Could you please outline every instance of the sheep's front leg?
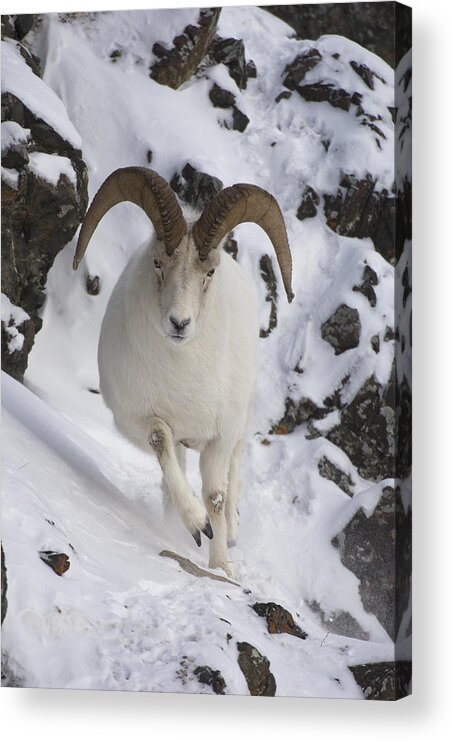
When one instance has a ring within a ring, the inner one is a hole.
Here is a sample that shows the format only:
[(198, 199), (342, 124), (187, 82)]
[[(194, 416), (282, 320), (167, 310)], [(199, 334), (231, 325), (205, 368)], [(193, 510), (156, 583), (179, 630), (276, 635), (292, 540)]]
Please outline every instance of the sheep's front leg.
[(239, 473), (243, 443), (242, 439), (236, 443), (231, 457), (228, 481), (228, 489), (226, 503), (227, 540), (228, 546), (234, 545), (236, 541), (239, 523), (239, 492), (240, 488)]
[(200, 467), (202, 482), (203, 497), (213, 531), (213, 538), (209, 545), (209, 567), (214, 568), (220, 567), (227, 575), (232, 576), (232, 572), (228, 557), (227, 542), (227, 526), (225, 514), (228, 480), (228, 473), (231, 454), (231, 448), (225, 446), (222, 441), (216, 440), (207, 444), (200, 457)]
[(202, 504), (190, 487), (181, 469), (176, 452), (174, 439), (170, 427), (161, 418), (154, 418), (151, 423), (151, 430), (149, 440), (151, 446), (157, 454), (164, 478), (164, 486), (185, 525), (192, 535), (198, 545), (201, 546), (201, 531), (209, 538), (213, 537), (211, 525)]

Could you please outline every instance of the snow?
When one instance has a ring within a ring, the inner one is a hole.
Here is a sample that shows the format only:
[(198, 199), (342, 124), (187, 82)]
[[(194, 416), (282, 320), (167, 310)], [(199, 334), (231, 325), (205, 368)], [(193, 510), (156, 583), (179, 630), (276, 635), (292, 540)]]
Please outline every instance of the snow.
[(24, 340), (24, 335), (18, 331), (17, 326), (20, 325), (29, 318), (29, 315), (19, 307), (15, 306), (3, 292), (1, 295), (1, 320), (4, 324), (5, 331), (9, 336), (8, 345), (8, 349), (10, 353), (21, 350), (23, 346)]
[(18, 144), (25, 144), (29, 141), (30, 135), (30, 129), (26, 129), (22, 127), (14, 121), (5, 121), (1, 123), (1, 149), (2, 155), (14, 146)]
[(15, 190), (19, 189), (18, 188), (19, 176), (19, 172), (15, 169), (7, 168), (1, 165), (1, 179), (9, 186)]
[(64, 156), (52, 155), (40, 152), (34, 152), (29, 155), (29, 168), (35, 175), (46, 180), (56, 187), (61, 175), (65, 175), (75, 187), (76, 185), (76, 174), (69, 158)]
[(67, 115), (63, 104), (56, 94), (45, 85), (40, 78), (35, 75), (22, 57), (16, 42), (8, 39), (1, 42), (2, 69), (2, 81), (1, 88), (2, 94), (8, 92), (13, 94), (20, 98), (36, 117), (43, 119), (65, 139), (77, 149), (81, 148), (81, 139)]
[[(9, 608), (2, 639), (16, 673), (30, 686), (210, 692), (194, 678), (193, 668), (204, 663), (222, 672), (229, 693), (248, 693), (237, 663), (236, 641), (248, 641), (269, 659), (279, 695), (362, 698), (347, 665), (394, 658), (394, 646), (375, 617), (363, 610), (356, 577), (343, 567), (331, 540), (360, 506), (370, 515), (383, 487), (363, 480), (345, 454), (324, 438), (305, 439), (305, 425), (286, 436), (269, 435), (270, 428), (283, 415), (286, 397), (308, 397), (318, 405), (349, 375), (341, 393), (347, 404), (371, 374), (383, 385), (389, 378), (394, 352), (392, 342), (382, 342), (382, 328), (393, 323), (394, 271), (367, 240), (342, 237), (327, 229), (320, 205), (317, 216), (300, 222), (295, 215), (306, 184), (320, 193), (335, 191), (342, 172), (373, 175), (379, 188), (392, 187), (393, 127), (387, 107), (393, 105), (393, 73), (382, 60), (342, 37), (323, 37), (315, 42), (295, 40), (291, 28), (257, 7), (223, 8), (218, 33), (244, 39), (247, 58), (255, 61), (259, 75), (241, 92), (222, 65), (207, 69), (176, 92), (148, 78), (154, 40), (168, 44), (199, 11), (133, 11), (45, 16), (32, 44), (43, 61), (43, 83), (31, 73), (12, 42), (5, 42), (3, 84), (20, 91), (23, 101), (81, 149), (89, 170), (89, 198), (116, 167), (148, 164), (147, 153), (153, 151), (152, 167), (168, 179), (187, 163), (222, 180), (225, 187), (236, 182), (254, 182), (275, 194), (283, 210), (293, 254), (295, 301), (288, 307), (278, 272), (278, 326), (261, 344), (261, 362), (254, 413), (242, 467), (243, 492), (238, 543), (231, 551), (237, 587), (188, 575), (174, 562), (158, 555), (167, 548), (207, 567), (207, 543), (199, 550), (178, 519), (164, 517), (158, 461), (131, 446), (117, 432), (100, 395), (96, 356), (100, 326), (110, 293), (132, 253), (150, 234), (149, 220), (134, 206), (123, 203), (101, 221), (78, 275), (71, 270), (75, 239), (58, 255), (48, 277), (43, 323), (31, 354), (24, 388), (3, 375), (4, 463), (3, 539), (9, 575)], [(382, 113), (385, 139), (379, 149), (372, 132), (349, 115), (324, 103), (307, 103), (297, 93), (275, 105), (285, 67), (301, 52), (316, 46), (327, 60), (307, 74), (306, 81), (322, 79), (362, 93), (364, 110)], [(359, 346), (338, 356), (321, 337), (320, 326), (342, 302), (359, 309), (362, 326)], [(263, 327), (269, 312), (258, 261), (271, 250), (267, 237), (254, 224), (236, 228), (240, 262), (261, 297)], [(249, 608), (255, 602), (275, 601), (286, 607), (309, 636), (305, 641), (286, 635), (268, 635), (264, 621)], [(224, 113), (212, 107), (208, 95), (214, 81), (235, 94), (236, 104), (251, 120), (244, 134), (218, 126)], [(371, 637), (365, 642), (329, 633), (309, 606), (316, 600), (325, 613), (347, 610)], [(319, 474), (318, 463), (324, 456), (343, 469), (355, 483), (353, 499)], [(37, 552), (48, 549), (68, 553), (72, 567), (60, 578), (40, 560)], [(353, 286), (359, 284), (366, 264), (378, 273), (375, 308)], [(31, 166), (52, 178), (65, 171), (61, 159), (45, 160), (34, 152)], [(349, 65), (352, 59), (373, 69), (380, 78), (371, 91)], [(198, 455), (189, 451), (188, 478), (199, 493)], [(101, 291), (96, 297), (86, 294), (86, 274), (100, 275)], [(316, 425), (325, 429), (339, 421), (335, 413)], [(381, 334), (381, 353), (372, 351), (370, 339)], [(119, 48), (121, 55), (112, 63), (111, 52)]]

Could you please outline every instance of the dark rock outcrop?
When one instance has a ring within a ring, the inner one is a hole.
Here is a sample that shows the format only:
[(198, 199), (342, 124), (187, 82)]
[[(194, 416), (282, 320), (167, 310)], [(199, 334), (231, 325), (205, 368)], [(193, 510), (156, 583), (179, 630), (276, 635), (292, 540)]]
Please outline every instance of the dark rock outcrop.
[(351, 477), (334, 464), (324, 455), (318, 462), (318, 469), (321, 476), (335, 483), (346, 494), (352, 497), (354, 493), (353, 490), (354, 484)]
[(231, 110), (232, 114), (231, 123), (226, 120), (224, 121), (224, 125), (226, 128), (236, 130), (240, 132), (244, 132), (249, 122), (248, 117), (237, 107), (235, 95), (229, 91), (225, 90), (215, 83), (209, 93), (209, 97), (214, 107), (222, 109)]
[(170, 184), (175, 193), (185, 202), (193, 208), (201, 212), (207, 205), (223, 189), (223, 183), (217, 178), (206, 173), (201, 172), (197, 170), (188, 162), (183, 168), (180, 174), (176, 173), (172, 178)]
[(353, 287), (353, 290), (361, 293), (367, 298), (371, 306), (375, 308), (377, 300), (374, 288), (378, 283), (377, 274), (370, 266), (366, 265), (362, 277), (362, 281), (360, 285)]
[(368, 517), (360, 508), (341, 533), (335, 537), (334, 544), (338, 546), (341, 560), (345, 567), (354, 573), (360, 581), (359, 591), (365, 609), (376, 616), (394, 642), (397, 636), (403, 614), (408, 607), (410, 591), (411, 551), (411, 510), (405, 513), (402, 503), (399, 489), (386, 486), (372, 514)]
[(362, 690), (366, 700), (373, 700), (394, 701), (406, 697), (410, 692), (412, 672), (412, 662), (403, 660), (394, 662), (382, 662), (351, 666), (349, 667), (357, 683)]
[(328, 226), (334, 231), (341, 235), (360, 238), (368, 237), (372, 239), (375, 248), (388, 262), (395, 264), (396, 259), (395, 248), (395, 228), (396, 198), (385, 189), (381, 191), (375, 190), (375, 182), (371, 176), (359, 179), (352, 175), (344, 175), (340, 183), (340, 187), (335, 195), (324, 195), (324, 210)]
[(220, 695), (225, 695), (226, 684), (224, 679), (219, 670), (214, 670), (208, 666), (197, 666), (194, 671), (194, 675), (197, 677), (200, 684), (207, 685), (211, 687), (215, 694)]
[(255, 612), (258, 616), (266, 618), (268, 632), (271, 634), (279, 634), (286, 633), (301, 639), (307, 639), (307, 633), (298, 626), (290, 612), (279, 605), (271, 602), (272, 603), (255, 603), (252, 607)]
[(245, 90), (249, 79), (256, 78), (257, 74), (256, 66), (252, 60), (246, 62), (244, 42), (240, 39), (232, 38), (223, 38), (219, 36), (215, 36), (209, 48), (204, 64), (211, 66), (215, 64), (223, 64), (227, 67), (230, 76), (236, 83), (241, 90)]
[[(273, 14), (292, 26), (299, 38), (306, 39), (316, 39), (325, 34), (337, 34), (353, 40), (379, 56), (394, 68), (410, 46), (410, 31), (409, 8), (401, 5), (385, 2), (362, 2), (358, 3), (337, 3), (282, 5), (263, 6), (263, 9)], [(395, 35), (398, 41), (395, 45)]]
[[(41, 328), (40, 310), (44, 302), (47, 276), (57, 254), (71, 240), (83, 217), (87, 206), (87, 170), (80, 151), (67, 141), (46, 121), (40, 118), (15, 95), (6, 91), (2, 96), (2, 123), (7, 131), (9, 144), (2, 153), (3, 176), (2, 182), (2, 290), (14, 306), (22, 309), (30, 317), (14, 329), (11, 315), (2, 322), (3, 369), (21, 382), (27, 366), (27, 359), (33, 343), (35, 333)], [(57, 156), (65, 166), (56, 183), (43, 176), (38, 168), (31, 166), (39, 152), (40, 158)], [(17, 330), (23, 337), (22, 346), (11, 346), (11, 336)], [(24, 53), (24, 59), (36, 74), (36, 64)], [(43, 82), (37, 78), (37, 85), (45, 86)], [(74, 174), (68, 177), (68, 168)], [(19, 49), (26, 49), (25, 43)]]
[(66, 554), (53, 551), (40, 551), (39, 553), (40, 559), (54, 571), (58, 576), (62, 576), (70, 567), (70, 563), (69, 558)]
[(269, 660), (260, 653), (257, 649), (247, 642), (237, 642), (238, 656), (238, 664), (246, 680), (250, 695), (255, 696), (275, 696), (276, 690), (276, 684), (274, 676), (271, 671)]
[(198, 69), (209, 48), (214, 37), (221, 8), (207, 8), (200, 10), (197, 25), (189, 25), (185, 27), (181, 34), (174, 38), (172, 48), (168, 49), (160, 43), (153, 44), (153, 52), (159, 59), (150, 67), (150, 77), (159, 83), (177, 89), (193, 75)]
[(321, 337), (333, 347), (336, 355), (340, 354), (359, 345), (361, 328), (360, 316), (357, 310), (342, 303), (336, 310), (332, 316), (321, 325)]
[(317, 212), (317, 208), (320, 202), (318, 194), (310, 186), (306, 186), (303, 192), (301, 201), (296, 214), (297, 218), (302, 221), (308, 218), (316, 217)]
[(322, 56), (316, 48), (312, 48), (299, 55), (289, 64), (285, 67), (283, 83), (290, 91), (296, 90), (305, 77), (307, 73), (317, 65), (321, 60)]
[(313, 601), (308, 604), (310, 609), (317, 615), (327, 632), (358, 639), (362, 641), (367, 641), (370, 635), (365, 631), (351, 614), (342, 610), (326, 613), (322, 609), (317, 601)]

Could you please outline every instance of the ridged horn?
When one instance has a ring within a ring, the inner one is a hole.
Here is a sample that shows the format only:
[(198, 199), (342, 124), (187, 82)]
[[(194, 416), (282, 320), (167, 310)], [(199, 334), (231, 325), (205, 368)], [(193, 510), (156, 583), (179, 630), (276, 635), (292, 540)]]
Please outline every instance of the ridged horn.
[(294, 297), (291, 286), (292, 270), (292, 261), (285, 224), (281, 210), (275, 198), (267, 191), (257, 186), (249, 184), (236, 184), (221, 191), (207, 206), (198, 221), (193, 228), (192, 232), (201, 260), (205, 259), (210, 250), (216, 248), (224, 236), (241, 223), (248, 222), (256, 223), (265, 231), (272, 242), (280, 268), (287, 297), (290, 303)]
[(155, 229), (158, 239), (164, 242), (167, 254), (172, 254), (187, 231), (187, 226), (180, 207), (175, 195), (166, 180), (153, 170), (141, 167), (127, 167), (115, 170), (103, 183), (96, 194), (86, 214), (80, 231), (76, 250), (73, 262), (73, 269), (77, 270), (78, 266), (84, 255), (90, 240), (98, 224), (104, 215), (114, 206), (125, 201), (132, 202), (143, 209), (151, 221)]

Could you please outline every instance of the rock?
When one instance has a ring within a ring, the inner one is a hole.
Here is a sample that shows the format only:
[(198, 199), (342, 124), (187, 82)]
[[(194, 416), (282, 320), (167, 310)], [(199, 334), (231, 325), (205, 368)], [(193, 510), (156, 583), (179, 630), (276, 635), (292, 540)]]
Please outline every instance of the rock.
[[(87, 170), (80, 151), (66, 141), (45, 121), (37, 116), (16, 96), (8, 92), (2, 95), (2, 133), (6, 132), (5, 140), (10, 144), (2, 153), (4, 166), (15, 166), (2, 172), (2, 290), (14, 306), (23, 310), (29, 318), (22, 326), (13, 328), (8, 318), (2, 322), (2, 347), (4, 354), (3, 369), (18, 380), (22, 381), (35, 334), (42, 326), (40, 311), (45, 299), (45, 288), (48, 272), (57, 254), (73, 237), (84, 215), (87, 205)], [(29, 167), (30, 158), (36, 153), (67, 158), (73, 168), (75, 183), (62, 173), (56, 185), (41, 177)], [(22, 345), (11, 350), (11, 337), (13, 332), (23, 337)], [(45, 84), (36, 77), (37, 95)], [(25, 60), (35, 72), (37, 68), (25, 53)]]
[(246, 129), (249, 122), (248, 117), (239, 110), (236, 105), (236, 99), (233, 93), (223, 89), (215, 83), (209, 93), (209, 97), (214, 107), (224, 109), (231, 109), (232, 113), (232, 123), (230, 124), (226, 121), (224, 121), (224, 127), (242, 132)]
[(357, 576), (360, 582), (359, 591), (365, 609), (376, 616), (393, 641), (396, 641), (402, 617), (409, 603), (411, 566), (411, 511), (405, 514), (399, 489), (386, 486), (372, 514), (368, 518), (363, 509), (359, 509), (341, 533), (335, 537), (333, 543), (338, 546), (343, 565)]
[(356, 681), (359, 686), (363, 691), (366, 700), (378, 700), (395, 701), (407, 696), (410, 692), (412, 673), (412, 662), (399, 660), (395, 662), (382, 662), (351, 666), (349, 668), (353, 674)]
[(69, 558), (66, 554), (52, 551), (40, 551), (39, 555), (42, 561), (50, 567), (58, 576), (62, 576), (70, 567), (70, 563)]
[(230, 77), (233, 79), (241, 90), (246, 90), (248, 79), (256, 78), (257, 74), (256, 66), (252, 60), (245, 62), (245, 52), (244, 43), (241, 39), (231, 38), (224, 39), (219, 36), (215, 36), (209, 48), (206, 62), (211, 65), (218, 64), (224, 64), (228, 69)]
[(379, 353), (380, 349), (380, 339), (378, 334), (372, 336), (371, 340), (371, 344), (373, 351), (377, 354)]
[(87, 275), (86, 280), (86, 290), (89, 295), (95, 296), (100, 293), (100, 276), (93, 276)]
[(34, 24), (36, 16), (33, 14), (20, 14), (15, 16), (14, 26), (17, 38), (21, 40), (25, 37), (32, 28)]
[(214, 670), (208, 666), (198, 666), (194, 671), (194, 673), (197, 677), (200, 683), (212, 687), (215, 694), (221, 695), (225, 695), (226, 683), (219, 670)]
[(342, 410), (341, 422), (326, 433), (325, 437), (346, 453), (363, 478), (376, 482), (386, 478), (395, 476), (395, 416), (394, 383), (392, 376), (387, 386), (382, 388), (372, 375), (363, 385), (351, 403)]
[(300, 221), (310, 218), (315, 217), (317, 213), (317, 207), (320, 201), (318, 194), (310, 186), (306, 186), (303, 192), (301, 202), (298, 208), (296, 216)]
[[(351, 3), (341, 4), (337, 3), (282, 5), (263, 6), (263, 10), (270, 12), (290, 25), (301, 39), (316, 39), (326, 34), (336, 34), (351, 39), (382, 58), (394, 68), (411, 45), (410, 8), (400, 5), (395, 6), (381, 2), (363, 2), (359, 4)], [(395, 34), (397, 34), (398, 44), (395, 44)]]
[(4, 554), (3, 546), (1, 544), (1, 622), (2, 624), (6, 616), (8, 604), (7, 597), (7, 573)]
[(1, 340), (2, 368), (11, 376), (18, 381), (22, 382), (27, 365), (27, 359), (33, 345), (35, 334), (35, 327), (33, 321), (24, 313), (27, 318), (18, 324), (16, 324), (12, 315), (9, 319), (2, 319), (1, 328)]
[(354, 61), (350, 61), (350, 65), (352, 68), (368, 87), (372, 90), (374, 90), (374, 76), (378, 77), (369, 67), (364, 64), (360, 64)]
[(223, 89), (215, 83), (211, 89), (209, 93), (209, 97), (214, 107), (219, 108), (227, 109), (232, 107), (235, 103), (236, 99), (233, 93), (229, 91)]
[(371, 176), (359, 179), (352, 175), (345, 175), (342, 179), (336, 195), (324, 195), (324, 210), (328, 226), (334, 231), (341, 235), (360, 238), (367, 237), (372, 239), (375, 248), (390, 264), (395, 264), (396, 259), (395, 246), (395, 228), (396, 198), (385, 189), (379, 191), (375, 191), (375, 182)]
[(332, 481), (344, 492), (351, 497), (353, 496), (354, 492), (353, 493), (354, 484), (351, 477), (334, 464), (325, 456), (318, 461), (318, 469), (321, 476)]
[(279, 634), (286, 633), (301, 639), (306, 639), (308, 635), (295, 622), (291, 613), (278, 604), (272, 603), (255, 603), (252, 607), (255, 612), (258, 616), (266, 618), (268, 632), (271, 634)]
[(284, 72), (285, 76), (283, 80), (283, 85), (292, 91), (297, 89), (297, 88), (304, 79), (307, 72), (314, 68), (322, 59), (320, 52), (316, 48), (312, 48), (297, 56), (291, 63), (287, 65)]
[(357, 310), (342, 303), (336, 310), (332, 316), (321, 325), (321, 337), (333, 347), (336, 355), (340, 354), (359, 345), (361, 328), (360, 316)]
[(181, 174), (175, 173), (171, 180), (170, 184), (175, 193), (184, 201), (189, 205), (198, 211), (202, 211), (215, 197), (223, 188), (223, 183), (217, 178), (206, 173), (198, 171), (188, 162), (182, 170)]
[(378, 283), (377, 273), (366, 264), (363, 274), (362, 279), (362, 283), (358, 286), (354, 286), (353, 290), (361, 293), (367, 298), (371, 306), (374, 307), (376, 306), (377, 298), (373, 287)]
[(330, 633), (358, 639), (362, 641), (369, 641), (369, 635), (360, 625), (353, 616), (347, 612), (341, 610), (327, 613), (323, 611), (317, 601), (313, 601), (308, 604), (310, 609), (318, 615), (324, 628)]
[(264, 338), (269, 336), (272, 331), (277, 325), (277, 282), (271, 259), (267, 254), (261, 257), (259, 264), (260, 274), (266, 286), (267, 290), (265, 300), (266, 302), (270, 303), (270, 309), (268, 326), (266, 329), (260, 328), (260, 337)]
[(288, 396), (285, 401), (285, 411), (281, 420), (273, 426), (269, 432), (272, 434), (283, 435), (293, 432), (297, 426), (314, 419), (319, 420), (326, 416), (332, 409), (318, 408), (316, 404), (309, 398), (303, 396), (297, 403)]
[(362, 99), (359, 93), (351, 93), (330, 83), (319, 83), (315, 83), (299, 86), (295, 89), (307, 102), (326, 102), (335, 108), (339, 108), (348, 112), (352, 104), (358, 105)]
[(268, 659), (262, 655), (257, 649), (247, 642), (237, 642), (237, 648), (239, 653), (238, 658), (238, 664), (246, 680), (250, 695), (255, 696), (275, 696), (276, 690), (276, 684), (274, 676), (270, 670), (270, 664)]
[(195, 73), (206, 54), (214, 37), (221, 8), (207, 8), (200, 11), (196, 26), (190, 25), (185, 27), (183, 33), (173, 39), (173, 47), (168, 50), (161, 44), (155, 44), (152, 51), (159, 59), (150, 67), (150, 77), (159, 83), (177, 89)]

